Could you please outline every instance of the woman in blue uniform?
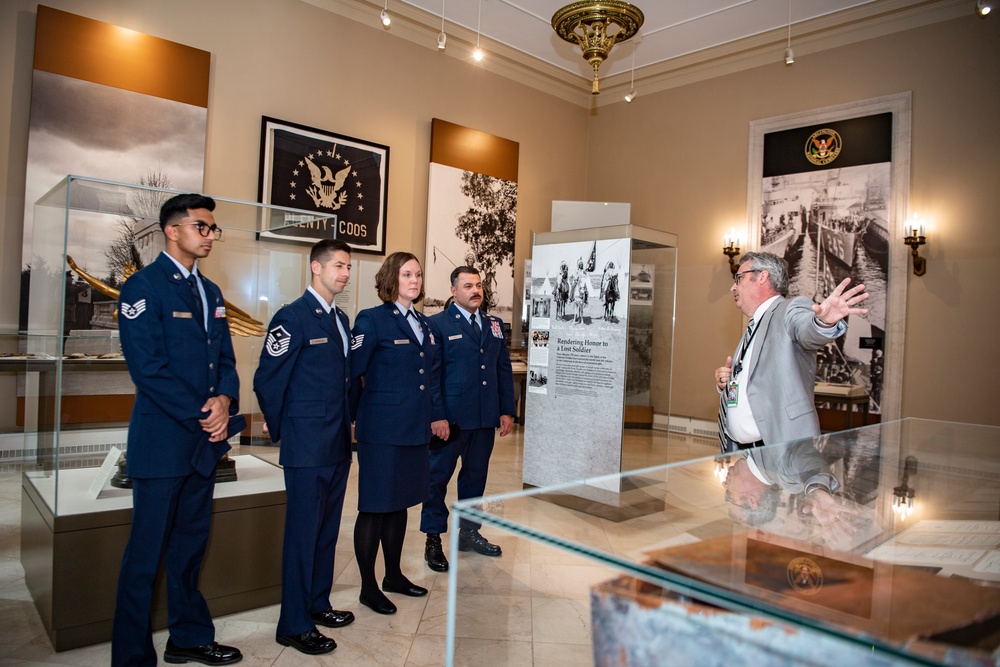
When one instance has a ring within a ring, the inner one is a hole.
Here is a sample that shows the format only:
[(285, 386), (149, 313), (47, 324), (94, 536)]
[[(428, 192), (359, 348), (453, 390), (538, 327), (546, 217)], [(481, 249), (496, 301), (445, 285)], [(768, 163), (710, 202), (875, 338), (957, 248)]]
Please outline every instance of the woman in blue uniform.
[[(359, 514), (355, 525), (354, 544), (362, 580), (360, 603), (381, 614), (396, 613), (396, 607), (382, 591), (413, 596), (426, 595), (427, 590), (410, 582), (401, 572), (400, 562), (407, 521), (407, 508), (421, 503), (428, 489), (428, 444), (433, 434), (447, 440), (449, 431), (440, 391), (440, 348), (429, 328), (426, 318), (412, 307), (424, 298), (422, 268), (412, 253), (400, 252), (389, 255), (376, 275), (376, 286), (383, 305), (361, 311), (356, 317), (352, 345), (352, 375), (364, 378), (356, 416), (355, 436), (358, 442)], [(375, 574), (375, 562), (381, 542), (386, 573), (379, 588)]]

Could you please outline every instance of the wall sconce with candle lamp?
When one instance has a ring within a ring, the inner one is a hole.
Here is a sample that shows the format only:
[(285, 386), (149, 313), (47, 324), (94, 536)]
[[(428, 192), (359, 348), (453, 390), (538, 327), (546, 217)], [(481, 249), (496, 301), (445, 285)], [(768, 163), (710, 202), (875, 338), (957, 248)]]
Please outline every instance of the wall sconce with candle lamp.
[(909, 475), (917, 473), (918, 462), (916, 458), (912, 456), (907, 456), (904, 463), (904, 470), (900, 485), (893, 488), (893, 496), (892, 507), (900, 520), (904, 520), (910, 516), (914, 510), (914, 504), (915, 490), (909, 487)]
[(918, 248), (926, 243), (924, 223), (920, 220), (919, 216), (915, 215), (907, 222), (904, 231), (904, 243), (910, 247), (912, 256), (913, 270), (914, 275), (923, 276), (926, 271), (926, 258), (919, 255)]
[(728, 257), (731, 273), (735, 276), (738, 269), (738, 264), (733, 260), (740, 255), (740, 239), (735, 234), (734, 228), (728, 234), (724, 236), (723, 254)]

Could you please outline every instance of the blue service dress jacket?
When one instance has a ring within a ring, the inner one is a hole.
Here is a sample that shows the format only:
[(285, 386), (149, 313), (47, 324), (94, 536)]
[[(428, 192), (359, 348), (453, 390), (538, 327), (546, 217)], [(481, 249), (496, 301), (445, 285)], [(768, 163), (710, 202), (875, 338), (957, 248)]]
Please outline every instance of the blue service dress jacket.
[(361, 311), (356, 318), (353, 334), (351, 367), (353, 377), (364, 377), (357, 410), (355, 434), (357, 441), (396, 446), (425, 446), (432, 437), (430, 422), (445, 419), (440, 387), (441, 356), (439, 343), (424, 314), (416, 313), (425, 335), (421, 344), (404, 315), (394, 303), (384, 303), (379, 306)]
[(128, 433), (127, 473), (133, 478), (160, 478), (186, 476), (194, 470), (207, 477), (213, 473), (218, 459), (230, 448), (226, 441), (211, 443), (198, 421), (206, 416), (200, 409), (212, 396), (225, 395), (231, 398), (230, 415), (238, 413), (239, 382), (223, 296), (219, 288), (204, 276), (199, 274), (206, 298), (208, 317), (206, 329), (191, 286), (171, 259), (162, 253), (153, 263), (131, 276), (123, 285), (119, 299), (119, 326), (121, 345), (136, 392)]
[[(254, 389), (273, 441), (283, 440), (288, 446), (281, 446), (279, 462), (283, 467), (330, 466), (351, 458), (351, 416), (350, 405), (351, 381), (350, 350), (345, 354), (343, 340), (332, 314), (328, 314), (313, 294), (307, 291), (303, 296), (279, 310), (272, 319), (254, 379)], [(334, 306), (335, 313), (349, 336), (350, 328), (348, 316)]]
[(457, 423), (463, 431), (498, 427), (500, 415), (514, 415), (515, 401), (511, 363), (505, 340), (503, 322), (499, 318), (480, 312), (481, 334), (480, 340), (476, 340), (469, 318), (453, 304), (447, 309), (428, 318), (431, 328), (442, 350), (443, 364), (442, 392), (446, 415), (450, 423)]

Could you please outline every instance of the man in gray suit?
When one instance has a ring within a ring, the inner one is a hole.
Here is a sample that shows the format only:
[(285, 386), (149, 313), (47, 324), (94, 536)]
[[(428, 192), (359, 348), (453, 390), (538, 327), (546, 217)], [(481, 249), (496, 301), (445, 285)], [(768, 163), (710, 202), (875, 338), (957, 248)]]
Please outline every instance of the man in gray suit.
[(845, 279), (821, 304), (804, 297), (786, 298), (788, 289), (788, 271), (784, 260), (767, 252), (750, 252), (743, 255), (731, 289), (736, 305), (751, 321), (734, 354), (715, 373), (716, 386), (721, 395), (719, 413), (719, 437), (724, 452), (820, 435), (819, 419), (814, 406), (816, 351), (846, 332), (845, 318), (852, 314), (867, 314), (868, 310), (855, 306), (869, 297), (862, 284), (847, 290), (851, 279)]

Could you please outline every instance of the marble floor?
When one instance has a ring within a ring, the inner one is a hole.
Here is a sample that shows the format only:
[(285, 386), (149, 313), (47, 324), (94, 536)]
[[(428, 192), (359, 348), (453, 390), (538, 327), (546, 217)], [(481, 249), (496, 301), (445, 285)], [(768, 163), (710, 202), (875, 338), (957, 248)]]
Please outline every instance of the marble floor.
[[(504, 548), (503, 556), (495, 559), (462, 552), (458, 559), (460, 610), (456, 631), (455, 663), (461, 665), (592, 665), (588, 586), (610, 578), (616, 573), (581, 557), (525, 538), (484, 529), (483, 533)], [(325, 630), (339, 645), (332, 654), (312, 657), (274, 642), (278, 605), (215, 618), (217, 642), (238, 646), (244, 654), (243, 665), (266, 666), (339, 664), (346, 665), (422, 667), (445, 664), (449, 575), (431, 572), (423, 562), (423, 536), (419, 532), (419, 507), (411, 508), (403, 556), (403, 571), (415, 582), (431, 591), (425, 598), (390, 596), (400, 611), (393, 616), (380, 616), (357, 603), (360, 581), (352, 547), (356, 485), (356, 465), (350, 479), (336, 564), (331, 606), (354, 611), (358, 620), (346, 628)], [(0, 663), (6, 667), (57, 665), (89, 666), (110, 664), (109, 642), (59, 653), (52, 648), (24, 582), (20, 556), (20, 472), (2, 472), (0, 478)], [(623, 447), (624, 468), (628, 470), (715, 454), (713, 442), (684, 436), (669, 436), (662, 431), (628, 430)], [(520, 491), (523, 445), (519, 426), (511, 436), (496, 441), (486, 495)], [(153, 637), (161, 656), (168, 632), (156, 632)], [(614, 540), (614, 525), (599, 521), (596, 530), (607, 530), (609, 539)]]

